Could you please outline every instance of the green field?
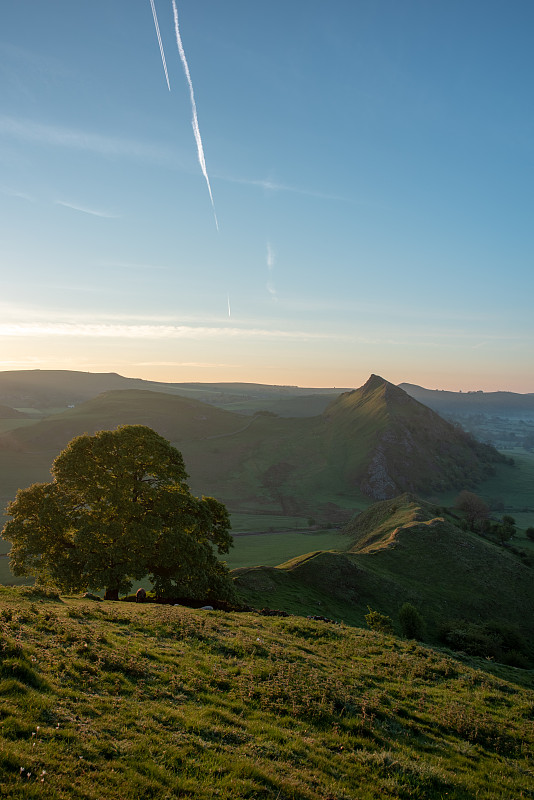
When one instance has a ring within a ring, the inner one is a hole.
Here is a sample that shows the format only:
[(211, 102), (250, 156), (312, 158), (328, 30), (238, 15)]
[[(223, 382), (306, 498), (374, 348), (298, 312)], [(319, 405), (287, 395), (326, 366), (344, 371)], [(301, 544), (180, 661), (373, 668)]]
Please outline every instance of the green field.
[(246, 567), (258, 565), (276, 566), (295, 557), (303, 555), (316, 550), (336, 550), (345, 551), (350, 544), (350, 539), (344, 534), (339, 531), (326, 531), (302, 532), (286, 532), (252, 535), (240, 535), (234, 537), (234, 545), (230, 552), (225, 558), (230, 568)]

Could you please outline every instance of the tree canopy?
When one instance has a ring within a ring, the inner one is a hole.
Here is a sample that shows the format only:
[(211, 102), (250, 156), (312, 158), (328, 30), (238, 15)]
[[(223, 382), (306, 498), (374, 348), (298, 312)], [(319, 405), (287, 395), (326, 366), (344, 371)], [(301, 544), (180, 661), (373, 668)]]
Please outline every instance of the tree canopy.
[(11, 542), (10, 563), (14, 575), (34, 575), (42, 582), (54, 583), (62, 591), (106, 588), (106, 597), (113, 599), (130, 590), (133, 582), (148, 575), (157, 595), (200, 599), (209, 598), (228, 599), (233, 594), (226, 565), (219, 561), (215, 553), (227, 553), (232, 543), (229, 517), (225, 506), (213, 498), (192, 496), (186, 481), (187, 475), (181, 453), (152, 429), (141, 425), (126, 425), (113, 430), (75, 437), (56, 458), (51, 469), (53, 482), (36, 484), (19, 491), (7, 510), (12, 518), (4, 527), (2, 536)]

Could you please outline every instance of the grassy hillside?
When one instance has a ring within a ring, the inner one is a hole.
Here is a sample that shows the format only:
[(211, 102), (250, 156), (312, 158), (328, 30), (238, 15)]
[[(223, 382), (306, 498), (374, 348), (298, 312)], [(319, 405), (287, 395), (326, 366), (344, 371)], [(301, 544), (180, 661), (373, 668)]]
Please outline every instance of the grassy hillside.
[[(411, 491), (428, 495), (454, 487), (474, 485), (492, 473), (494, 464), (504, 460), (495, 449), (478, 442), (459, 428), (451, 424), (398, 388), (374, 374), (362, 388), (342, 395), (331, 403), (324, 414), (330, 422), (330, 440), (336, 444), (335, 452), (338, 465), (344, 465), (347, 480), (357, 481), (363, 493), (376, 499), (391, 497), (403, 491)], [(359, 443), (366, 437), (366, 447), (353, 449), (355, 441)]]
[(534, 608), (533, 569), (512, 552), (482, 537), (463, 530), (436, 512), (435, 508), (409, 495), (405, 495), (389, 501), (379, 502), (360, 514), (343, 529), (350, 540), (345, 552), (312, 552), (275, 567), (258, 567), (235, 570), (237, 584), (245, 600), (255, 606), (263, 605), (292, 612), (321, 614), (353, 624), (363, 624), (369, 606), (391, 617), (396, 630), (400, 633), (399, 613), (404, 602), (414, 604), (424, 618), (426, 640), (437, 642), (446, 627), (463, 620), (471, 624), (494, 623), (501, 630), (511, 627), (523, 636), (523, 652), (527, 660), (518, 659), (516, 663), (526, 663), (533, 658), (534, 618), (524, 610)]
[(137, 800), (141, 798), (271, 798), (275, 800), (376, 800), (384, 798), (439, 800), (505, 800), (533, 796), (533, 735), (534, 691), (460, 663), (446, 654), (376, 633), (297, 618), (278, 619), (150, 605), (95, 603), (69, 598), (54, 600), (27, 591), (2, 589), (0, 595), (0, 782), (5, 800)]
[[(339, 393), (341, 389), (306, 389), (295, 386), (277, 386), (243, 383), (164, 383), (124, 377), (115, 373), (93, 373), (63, 370), (35, 370), (0, 371), (0, 403), (18, 408), (43, 409), (59, 408), (82, 403), (106, 391), (134, 389), (154, 391), (183, 396), (222, 406), (241, 406), (251, 412), (291, 398), (304, 398), (308, 395), (327, 397)], [(305, 410), (306, 402), (300, 404), (304, 414), (311, 415)]]
[(98, 430), (112, 429), (125, 424), (143, 424), (155, 429), (168, 440), (178, 443), (228, 434), (249, 425), (251, 420), (194, 400), (162, 393), (145, 390), (122, 390), (106, 392), (78, 406), (36, 423), (30, 428), (19, 429), (15, 435), (21, 450), (43, 450), (59, 452), (75, 436), (85, 433), (93, 433)]

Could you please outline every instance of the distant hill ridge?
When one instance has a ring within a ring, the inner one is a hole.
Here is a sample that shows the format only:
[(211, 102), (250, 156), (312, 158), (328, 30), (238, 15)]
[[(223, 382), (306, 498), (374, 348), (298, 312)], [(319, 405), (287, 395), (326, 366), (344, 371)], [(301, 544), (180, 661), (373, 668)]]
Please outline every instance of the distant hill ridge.
[(398, 386), (411, 396), (441, 414), (474, 414), (481, 413), (494, 415), (515, 416), (534, 416), (534, 393), (522, 394), (504, 391), (490, 392), (475, 391), (471, 392), (457, 392), (427, 389), (420, 386), (408, 383), (402, 383)]
[[(341, 388), (306, 388), (289, 385), (274, 385), (233, 382), (203, 383), (199, 382), (160, 382), (124, 377), (116, 373), (94, 373), (64, 370), (0, 370), (0, 403), (15, 408), (51, 409), (82, 403), (106, 391), (125, 389), (142, 389), (189, 397), (250, 415), (259, 410), (270, 410), (282, 416), (293, 417), (307, 417), (322, 414), (332, 397), (350, 390)], [(534, 417), (534, 394), (521, 394), (510, 392), (454, 392), (428, 389), (409, 383), (402, 383), (397, 387), (439, 413), (453, 416), (478, 413), (516, 417)]]
[(471, 487), (490, 473), (495, 463), (504, 460), (493, 447), (483, 445), (381, 377), (373, 374), (362, 388), (338, 395), (321, 415), (309, 418), (279, 418), (267, 415), (248, 417), (191, 398), (148, 390), (128, 389), (109, 391), (37, 423), (11, 431), (8, 436), (0, 436), (0, 452), (49, 453), (50, 461), (74, 436), (128, 424), (143, 424), (153, 428), (182, 450), (195, 487), (237, 507), (279, 509), (288, 514), (313, 514), (319, 505), (335, 512), (335, 500), (341, 493), (350, 497), (389, 498), (406, 491), (427, 494), (444, 490)]
[(197, 399), (212, 400), (216, 404), (228, 401), (236, 397), (250, 397), (280, 400), (310, 396), (316, 397), (328, 396), (342, 391), (332, 388), (302, 388), (295, 386), (282, 386), (232, 382), (210, 383), (171, 383), (124, 377), (116, 373), (94, 373), (64, 370), (37, 370), (0, 371), (0, 403), (14, 407), (43, 408), (52, 408), (82, 403), (106, 391), (132, 389), (143, 389), (176, 395), (191, 396)]

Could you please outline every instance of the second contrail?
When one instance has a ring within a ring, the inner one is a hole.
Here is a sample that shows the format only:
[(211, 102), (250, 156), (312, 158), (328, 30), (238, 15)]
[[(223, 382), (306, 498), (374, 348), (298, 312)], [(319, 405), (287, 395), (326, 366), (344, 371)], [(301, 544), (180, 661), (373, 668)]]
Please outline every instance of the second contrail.
[(192, 109), (192, 125), (198, 153), (198, 157), (202, 172), (206, 181), (213, 211), (216, 227), (218, 232), (219, 227), (216, 213), (209, 179), (207, 171), (204, 152), (198, 122), (196, 105), (193, 87), (188, 65), (184, 50), (180, 33), (177, 8), (175, 0), (172, 0), (176, 38), (180, 56), (188, 84)]
[(166, 80), (169, 91), (170, 91), (170, 85), (164, 51), (156, 12), (154, 0), (150, 0), (154, 21), (157, 36)]

